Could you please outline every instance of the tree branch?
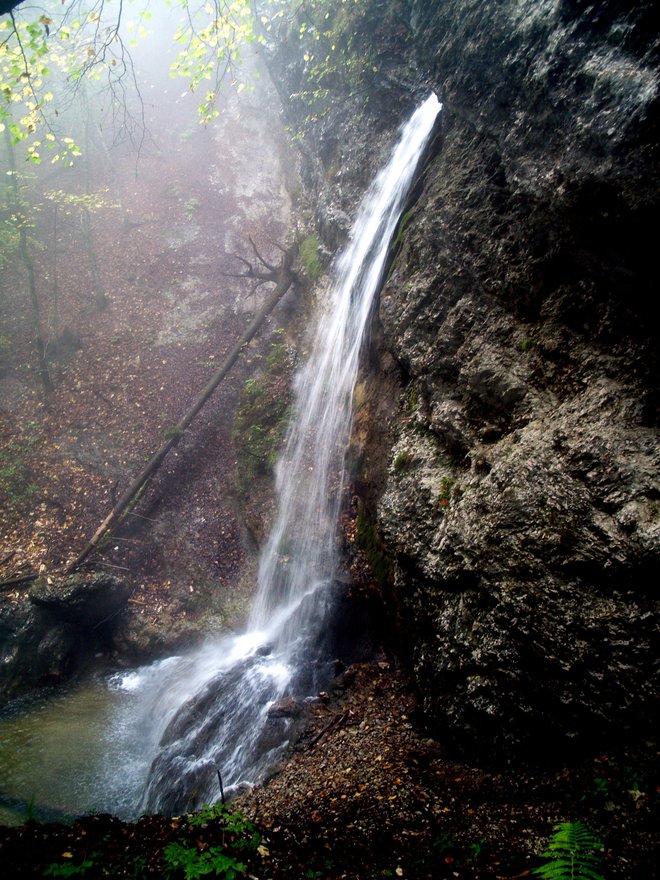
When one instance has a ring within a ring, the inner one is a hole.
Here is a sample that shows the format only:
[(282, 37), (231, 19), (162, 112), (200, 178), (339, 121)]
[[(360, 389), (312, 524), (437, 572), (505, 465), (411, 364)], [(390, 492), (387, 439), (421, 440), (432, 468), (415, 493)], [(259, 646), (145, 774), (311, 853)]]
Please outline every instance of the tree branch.
[(258, 250), (251, 236), (247, 236), (249, 240), (256, 257), (260, 263), (272, 272), (278, 272), (277, 268), (265, 260)]

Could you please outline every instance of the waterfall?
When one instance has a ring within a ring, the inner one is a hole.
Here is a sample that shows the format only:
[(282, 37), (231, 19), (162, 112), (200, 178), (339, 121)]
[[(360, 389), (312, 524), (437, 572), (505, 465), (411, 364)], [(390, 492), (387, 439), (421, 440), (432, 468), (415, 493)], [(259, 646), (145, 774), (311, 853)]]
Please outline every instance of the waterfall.
[(386, 261), (389, 245), (441, 104), (432, 94), (405, 125), (389, 162), (374, 180), (361, 206), (346, 249), (337, 261), (331, 293), (319, 319), (309, 359), (295, 380), (296, 406), (277, 472), (278, 516), (260, 562), (257, 595), (247, 631), (207, 646), (188, 658), (175, 658), (115, 679), (114, 686), (137, 694), (130, 711), (115, 724), (132, 729), (132, 738), (145, 738), (144, 750), (157, 749), (139, 808), (169, 812), (192, 809), (219, 797), (218, 769), (229, 787), (260, 780), (284, 746), (291, 721), (269, 715), (269, 708), (284, 695), (305, 695), (320, 686), (325, 668), (322, 647), (324, 626), (332, 610), (333, 583), (337, 565), (336, 528), (344, 477), (344, 457), (351, 426), (352, 400), (360, 352)]
[[(298, 604), (305, 595), (318, 589), (335, 572), (335, 531), (344, 473), (344, 457), (351, 426), (352, 400), (361, 347), (386, 260), (389, 245), (417, 167), (417, 163), (440, 107), (434, 94), (418, 109), (405, 127), (387, 166), (380, 172), (365, 196), (352, 230), (349, 243), (337, 262), (333, 287), (326, 307), (318, 322), (311, 355), (296, 379), (296, 407), (282, 456), (277, 467), (278, 516), (260, 563), (258, 594), (251, 619), (252, 628), (266, 627), (275, 615)], [(279, 632), (278, 641), (286, 644), (296, 637), (291, 619)], [(314, 616), (314, 602), (309, 602), (308, 615)], [(295, 627), (303, 625), (297, 614)]]

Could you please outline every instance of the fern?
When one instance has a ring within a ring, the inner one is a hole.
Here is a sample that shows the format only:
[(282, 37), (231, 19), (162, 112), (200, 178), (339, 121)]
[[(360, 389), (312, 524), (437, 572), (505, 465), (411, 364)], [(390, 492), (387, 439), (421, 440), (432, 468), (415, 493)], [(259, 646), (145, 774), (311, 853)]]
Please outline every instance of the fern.
[(578, 821), (560, 823), (554, 827), (555, 834), (550, 838), (542, 857), (548, 860), (546, 864), (534, 870), (534, 873), (545, 880), (605, 880), (597, 870), (600, 866), (601, 858), (593, 851), (601, 849), (602, 844), (584, 824)]

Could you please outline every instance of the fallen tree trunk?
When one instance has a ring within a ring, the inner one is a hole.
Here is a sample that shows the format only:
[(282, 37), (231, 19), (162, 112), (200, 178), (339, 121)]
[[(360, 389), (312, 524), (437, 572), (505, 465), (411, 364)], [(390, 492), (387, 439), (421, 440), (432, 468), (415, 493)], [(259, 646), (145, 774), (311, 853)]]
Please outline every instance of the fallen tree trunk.
[(130, 505), (139, 495), (152, 475), (156, 472), (171, 449), (177, 445), (186, 430), (219, 385), (237, 361), (243, 349), (254, 337), (260, 329), (266, 318), (273, 310), (295, 280), (295, 274), (292, 267), (297, 253), (297, 246), (293, 247), (286, 251), (278, 269), (272, 272), (272, 277), (263, 279), (276, 282), (276, 286), (237, 343), (188, 411), (170, 431), (170, 436), (144, 466), (138, 475), (126, 489), (83, 550), (64, 570), (65, 575), (73, 573), (97, 546), (102, 538), (110, 532), (120, 521)]

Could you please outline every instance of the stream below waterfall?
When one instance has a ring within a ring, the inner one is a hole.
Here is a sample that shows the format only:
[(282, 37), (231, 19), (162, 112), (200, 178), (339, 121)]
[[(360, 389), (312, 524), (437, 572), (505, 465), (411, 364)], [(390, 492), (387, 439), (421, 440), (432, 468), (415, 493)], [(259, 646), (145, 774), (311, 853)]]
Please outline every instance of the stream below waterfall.
[(168, 658), (129, 672), (115, 673), (7, 710), (0, 720), (0, 802), (10, 806), (31, 801), (52, 811), (73, 814), (98, 810), (127, 818), (146, 812), (180, 813), (220, 798), (219, 771), (228, 789), (262, 780), (295, 732), (295, 719), (268, 710), (280, 699), (288, 695), (303, 703), (329, 682), (336, 650), (332, 635), (342, 591), (336, 580), (337, 560), (336, 527), (344, 483), (344, 456), (350, 432), (353, 394), (362, 346), (382, 277), (391, 240), (440, 109), (438, 99), (432, 94), (406, 123), (390, 159), (366, 194), (344, 251), (335, 263), (333, 288), (318, 323), (310, 357), (295, 380), (296, 402), (284, 449), (277, 467), (278, 513), (269, 539), (263, 550), (253, 611), (246, 632), (220, 638), (186, 655)]

